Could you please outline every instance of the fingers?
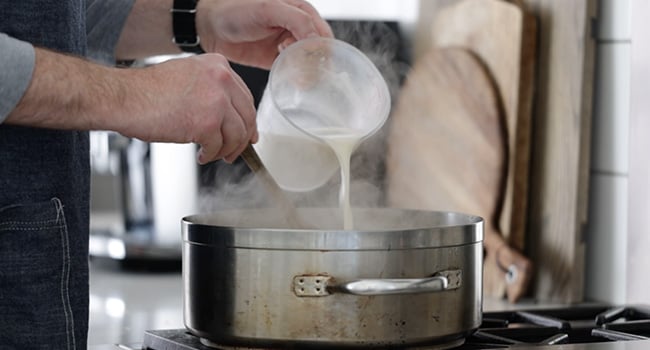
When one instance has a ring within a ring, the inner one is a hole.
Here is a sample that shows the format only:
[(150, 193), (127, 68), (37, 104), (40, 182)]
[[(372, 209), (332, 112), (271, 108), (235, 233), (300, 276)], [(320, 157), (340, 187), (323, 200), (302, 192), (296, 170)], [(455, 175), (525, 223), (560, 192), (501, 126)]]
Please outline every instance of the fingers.
[(279, 42), (278, 47), (278, 52), (280, 52), (287, 48), (290, 45), (295, 42), (296, 42), (296, 40), (293, 36), (293, 34), (287, 31), (284, 31), (281, 36), (277, 39), (277, 42)]
[(254, 98), (250, 90), (240, 76), (233, 71), (233, 77), (235, 82), (239, 88), (241, 93), (236, 92), (232, 94), (232, 105), (242, 119), (244, 123), (246, 134), (245, 138), (246, 144), (250, 141), (257, 129), (256, 120), (256, 111), (254, 105)]
[(251, 91), (241, 77), (235, 72), (231, 69), (230, 69), (234, 83), (238, 86), (246, 97), (247, 99), (246, 103), (247, 102), (252, 105), (254, 104), (254, 98)]
[(221, 133), (216, 133), (208, 136), (205, 141), (196, 140), (200, 145), (197, 159), (198, 163), (202, 165), (212, 161), (218, 159), (218, 154), (223, 145), (223, 139)]
[(321, 25), (317, 25), (310, 13), (292, 2), (296, 0), (287, 0), (284, 2), (280, 2), (267, 6), (260, 6), (258, 9), (265, 26), (269, 28), (278, 27), (286, 29), (298, 40), (314, 36), (320, 36)]
[[(232, 163), (248, 144), (247, 132), (242, 119), (235, 116), (235, 117), (226, 119), (222, 125), (221, 132), (223, 136), (224, 142), (223, 146), (219, 152), (216, 158), (223, 158), (227, 163)], [(237, 114), (237, 109), (233, 106), (232, 110)]]
[(198, 136), (195, 141), (201, 145), (198, 155), (198, 162), (202, 164), (223, 158), (228, 162), (234, 161), (250, 142), (255, 142), (257, 138), (256, 113), (252, 94), (242, 79), (226, 64), (222, 69), (221, 73), (215, 75), (207, 85), (211, 89), (218, 89), (219, 96), (207, 99), (213, 99), (204, 112), (207, 119), (204, 124), (199, 124), (197, 132)]
[(253, 132), (249, 132), (245, 126), (244, 120), (235, 107), (231, 105), (230, 107), (222, 116), (223, 121), (220, 130), (208, 131), (203, 136), (204, 140), (198, 141), (201, 145), (198, 155), (198, 163), (203, 164), (220, 159), (224, 159), (227, 163), (232, 163), (245, 148), (249, 143), (252, 136), (248, 136), (249, 133), (253, 134)]
[(299, 8), (308, 14), (311, 18), (320, 36), (329, 37), (333, 37), (333, 33), (328, 23), (324, 20), (322, 18), (316, 9), (309, 3), (305, 1), (301, 0), (286, 0), (284, 1), (294, 6)]
[[(223, 124), (221, 131), (224, 138), (224, 147), (220, 153), (226, 162), (232, 163), (237, 157), (247, 146), (252, 140), (257, 131), (255, 115), (256, 113), (253, 104), (252, 96), (249, 91), (250, 99), (240, 95), (233, 95), (232, 101), (232, 109), (238, 117), (226, 119)], [(244, 90), (248, 90), (244, 84)]]

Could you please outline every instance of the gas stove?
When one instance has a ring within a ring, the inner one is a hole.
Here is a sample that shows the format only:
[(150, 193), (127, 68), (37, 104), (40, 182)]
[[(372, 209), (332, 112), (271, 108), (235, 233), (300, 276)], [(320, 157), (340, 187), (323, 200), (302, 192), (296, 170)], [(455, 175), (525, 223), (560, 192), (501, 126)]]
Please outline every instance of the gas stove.
[[(650, 348), (650, 306), (610, 306), (590, 305), (588, 306), (571, 306), (556, 308), (484, 312), (482, 325), (466, 339), (464, 344), (450, 348), (456, 350), (506, 349), (529, 349), (567, 350), (571, 349), (592, 350), (623, 349), (633, 350)], [(204, 345), (199, 338), (182, 329), (145, 331), (142, 349), (155, 350), (210, 350), (215, 348)]]
[[(491, 312), (484, 312), (481, 327), (467, 338), (464, 344), (451, 349), (457, 350), (506, 349), (530, 349), (567, 350), (571, 349), (592, 350), (623, 349), (635, 350), (640, 349), (650, 349), (650, 306), (623, 306), (619, 307), (603, 306), (570, 306), (562, 308), (555, 308)], [(203, 344), (199, 338), (182, 329), (145, 331), (143, 349), (158, 350), (194, 349), (205, 350), (215, 349)]]

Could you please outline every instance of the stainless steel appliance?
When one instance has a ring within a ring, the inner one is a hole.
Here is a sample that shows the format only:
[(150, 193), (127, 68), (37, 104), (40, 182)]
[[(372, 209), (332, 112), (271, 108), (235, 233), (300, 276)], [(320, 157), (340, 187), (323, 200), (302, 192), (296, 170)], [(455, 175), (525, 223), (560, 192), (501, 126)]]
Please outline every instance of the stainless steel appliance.
[(91, 132), (91, 154), (92, 174), (90, 240), (89, 248), (91, 256), (106, 257), (120, 260), (134, 258), (140, 259), (181, 260), (181, 251), (180, 218), (196, 211), (199, 190), (198, 177), (199, 168), (195, 160), (195, 146), (191, 145), (147, 143), (136, 139), (127, 138), (113, 132)]

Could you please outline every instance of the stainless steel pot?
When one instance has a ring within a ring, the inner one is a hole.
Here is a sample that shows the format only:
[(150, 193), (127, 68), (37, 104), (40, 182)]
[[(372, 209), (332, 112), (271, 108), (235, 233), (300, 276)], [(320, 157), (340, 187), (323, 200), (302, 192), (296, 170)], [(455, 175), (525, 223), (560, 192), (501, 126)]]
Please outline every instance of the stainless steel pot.
[(281, 229), (282, 213), (272, 210), (241, 210), (186, 217), (182, 221), (183, 241), (184, 320), (189, 331), (200, 337), (205, 344), (253, 347), (325, 347), (412, 346), (420, 344), (461, 344), (466, 334), (479, 327), (482, 316), (482, 252), (483, 220), (478, 217), (455, 213), (376, 208), (354, 210), (356, 230), (348, 231), (333, 229), (341, 220), (339, 210), (317, 209), (300, 209), (301, 218), (319, 229), (301, 230)]

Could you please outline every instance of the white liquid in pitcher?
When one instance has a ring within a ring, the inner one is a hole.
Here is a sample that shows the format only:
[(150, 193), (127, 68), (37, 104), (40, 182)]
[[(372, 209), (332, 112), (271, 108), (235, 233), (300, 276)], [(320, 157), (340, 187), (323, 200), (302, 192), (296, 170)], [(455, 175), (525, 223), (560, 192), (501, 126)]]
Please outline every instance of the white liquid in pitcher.
[(292, 191), (311, 191), (323, 185), (330, 179), (337, 169), (338, 163), (337, 157), (328, 145), (305, 135), (286, 135), (274, 133), (260, 133), (260, 139), (256, 148), (265, 165), (276, 181), (282, 188)]
[(350, 201), (350, 163), (351, 155), (357, 147), (363, 135), (352, 129), (342, 128), (324, 128), (320, 129), (312, 129), (308, 131), (318, 137), (328, 144), (334, 152), (339, 162), (341, 175), (341, 185), (339, 195), (339, 204), (343, 214), (343, 226), (344, 230), (351, 230), (353, 227), (353, 219)]

